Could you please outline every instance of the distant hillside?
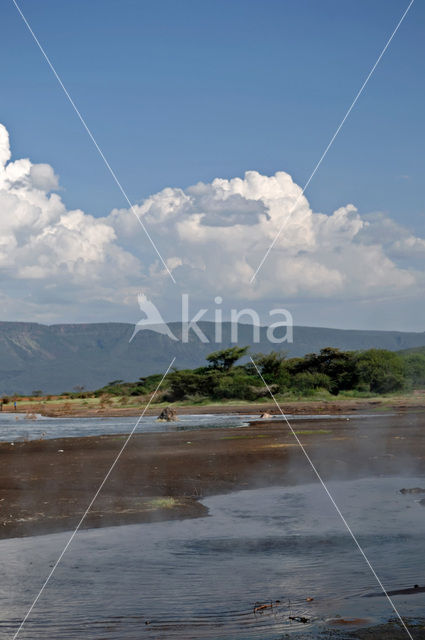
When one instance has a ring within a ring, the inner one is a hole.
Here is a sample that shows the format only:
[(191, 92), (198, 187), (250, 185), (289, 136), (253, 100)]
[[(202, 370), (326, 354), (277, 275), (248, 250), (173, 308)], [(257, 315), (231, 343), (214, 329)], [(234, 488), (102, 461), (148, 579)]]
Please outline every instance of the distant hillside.
[[(198, 323), (200, 327), (210, 340), (210, 344), (202, 344), (191, 331), (189, 343), (176, 342), (165, 336), (149, 330), (140, 331), (130, 344), (129, 340), (133, 331), (133, 325), (121, 323), (71, 324), (45, 326), (41, 324), (16, 322), (0, 322), (0, 394), (29, 393), (38, 388), (45, 393), (60, 393), (79, 385), (89, 389), (99, 388), (114, 379), (135, 380), (142, 376), (163, 371), (175, 355), (177, 368), (192, 368), (203, 364), (206, 355), (212, 351), (230, 346), (230, 324), (223, 324), (223, 340), (219, 345), (214, 342), (214, 324), (209, 322)], [(425, 333), (343, 330), (308, 327), (294, 327), (294, 343), (281, 346), (291, 356), (301, 356), (327, 346), (353, 350), (367, 349), (373, 347), (397, 350), (417, 348), (425, 345)], [(261, 328), (261, 342), (252, 346), (251, 353), (272, 351), (280, 347), (269, 343), (266, 337), (266, 328)], [(252, 326), (238, 325), (238, 345), (243, 346), (252, 344)], [(169, 323), (170, 328), (177, 336), (181, 335), (180, 323)]]

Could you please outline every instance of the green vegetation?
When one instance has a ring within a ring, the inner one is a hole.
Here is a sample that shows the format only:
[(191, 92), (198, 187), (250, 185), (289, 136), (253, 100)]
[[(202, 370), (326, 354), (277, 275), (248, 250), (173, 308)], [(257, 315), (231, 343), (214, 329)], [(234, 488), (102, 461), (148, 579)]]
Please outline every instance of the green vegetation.
[(297, 430), (295, 431), (296, 435), (307, 435), (326, 434), (331, 434), (332, 432), (331, 430), (321, 429), (311, 429), (307, 430)]
[(158, 498), (154, 498), (148, 501), (148, 505), (150, 508), (157, 509), (167, 509), (175, 507), (177, 503), (176, 499), (172, 497), (160, 497)]
[(116, 380), (112, 381), (105, 386), (95, 391), (96, 392), (81, 393), (76, 396), (81, 398), (87, 395), (98, 397), (102, 397), (103, 395), (124, 396), (144, 396), (150, 394), (156, 389), (162, 378), (162, 374), (155, 374), (147, 377), (141, 377), (137, 382), (125, 382), (121, 380)]
[[(233, 347), (212, 353), (206, 357), (207, 366), (194, 369), (174, 370), (168, 376), (158, 400), (168, 402), (187, 402), (192, 404), (235, 400), (254, 401), (266, 400), (270, 397), (269, 389), (275, 394), (288, 398), (306, 397), (325, 398), (339, 395), (355, 397), (388, 394), (425, 387), (425, 352), (396, 352), (380, 349), (371, 349), (364, 351), (345, 351), (328, 347), (300, 358), (287, 358), (284, 352), (253, 355), (255, 366), (250, 362), (240, 365), (236, 364), (248, 352), (248, 347)], [(155, 390), (161, 378), (160, 374), (142, 378), (133, 383), (116, 380), (95, 392), (101, 399), (110, 396), (147, 396)], [(263, 379), (259, 376), (256, 367), (260, 372)]]
[(211, 368), (223, 372), (228, 372), (238, 360), (246, 354), (248, 350), (248, 347), (234, 347), (214, 352), (207, 356), (206, 359), (210, 364)]

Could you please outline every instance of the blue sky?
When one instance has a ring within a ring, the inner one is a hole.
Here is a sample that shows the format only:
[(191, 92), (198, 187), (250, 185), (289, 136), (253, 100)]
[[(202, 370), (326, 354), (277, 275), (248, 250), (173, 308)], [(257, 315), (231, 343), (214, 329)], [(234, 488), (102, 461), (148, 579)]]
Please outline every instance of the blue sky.
[[(131, 198), (136, 202), (166, 186), (186, 186), (215, 178), (239, 176), (251, 168), (270, 175), (278, 170), (288, 171), (299, 184), (303, 184), (407, 4), (402, 0), (332, 1), (324, 0), (220, 1), (82, 1), (62, 2), (39, 0), (22, 2), (23, 9)], [(421, 137), (425, 107), (423, 76), (425, 5), (416, 2), (307, 193), (316, 210), (329, 211), (344, 203), (353, 201), (363, 211), (383, 210), (416, 229), (425, 229), (423, 195), (419, 187), (424, 169)], [(0, 51), (3, 59), (1, 121), (11, 130), (15, 157), (30, 156), (34, 161), (49, 162), (60, 176), (65, 202), (99, 216), (124, 203), (11, 2), (3, 0)]]
[[(140, 211), (165, 257), (198, 296), (222, 294), (220, 287), (201, 285), (200, 273), (206, 269), (209, 251), (213, 267), (222, 248), (218, 239), (199, 248), (199, 255), (179, 262), (178, 251), (197, 253), (198, 248), (180, 246), (178, 219), (189, 236), (200, 206), (208, 221), (227, 214), (249, 226), (262, 210), (273, 212), (275, 225), (282, 215), (283, 200), (297, 194), (292, 187), (273, 184), (273, 201), (266, 200), (272, 181), (252, 190), (249, 179), (241, 187), (230, 181), (250, 170), (269, 177), (278, 172), (289, 173), (296, 185), (303, 186), (407, 5), (407, 0), (191, 0), (171, 1), (99, 0), (63, 2), (52, 0), (21, 0), (20, 5), (133, 203), (140, 203), (167, 187), (182, 189), (191, 202), (190, 212), (179, 203), (164, 227), (159, 222), (169, 215), (167, 196), (158, 196), (155, 206), (142, 205)], [(423, 78), (425, 4), (416, 0), (376, 71), (307, 190), (308, 203), (314, 214), (307, 230), (295, 219), (290, 247), (280, 246), (282, 260), (270, 265), (263, 279), (291, 271), (291, 282), (282, 277), (273, 291), (266, 287), (238, 292), (240, 300), (259, 300), (266, 308), (283, 298), (298, 315), (299, 324), (422, 329), (423, 259), (425, 255), (423, 125), (425, 98)], [(16, 304), (5, 305), (9, 319), (36, 319), (51, 321), (105, 319), (129, 319), (137, 312), (136, 289), (151, 290), (170, 301), (166, 315), (174, 317), (173, 294), (154, 280), (154, 258), (140, 229), (132, 229), (124, 211), (120, 216), (107, 216), (113, 208), (127, 205), (13, 5), (3, 0), (0, 31), (1, 79), (0, 122), (5, 125), (11, 137), (12, 159), (30, 158), (32, 163), (48, 163), (59, 177), (59, 194), (67, 210), (82, 209), (79, 244), (72, 244), (57, 220), (47, 222), (40, 237), (21, 248), (19, 232), (13, 237), (28, 264), (4, 296), (15, 297)], [(225, 267), (242, 280), (266, 250), (272, 225), (256, 226), (243, 263), (227, 262), (229, 251), (221, 256)], [(56, 259), (43, 240), (56, 234), (62, 238), (61, 252), (70, 252), (58, 275), (45, 272), (45, 264)], [(201, 181), (209, 185), (217, 178), (226, 179), (232, 197), (230, 209), (217, 211), (221, 187), (209, 186), (195, 194), (186, 188)], [(99, 283), (108, 269), (121, 275), (113, 285), (126, 293), (115, 307)], [(364, 298), (351, 275), (370, 261), (367, 270), (379, 272)], [(94, 301), (90, 308), (81, 305), (75, 265), (85, 264), (86, 296)], [(331, 219), (325, 234), (320, 213), (328, 214), (352, 202), (359, 214), (346, 210)], [(310, 248), (297, 244), (296, 234), (310, 236)], [(81, 238), (93, 231), (93, 245), (83, 247)], [(225, 282), (224, 290), (232, 300), (237, 287)], [(264, 234), (264, 248), (257, 246), (254, 235)], [(99, 255), (96, 273), (86, 267)], [(298, 283), (296, 274), (306, 272), (306, 283)], [(92, 214), (100, 223), (95, 229), (87, 214)], [(55, 191), (54, 180), (39, 169)], [(262, 206), (253, 213), (252, 197)], [(320, 278), (327, 284), (319, 296)], [(66, 271), (67, 295), (61, 279)], [(345, 266), (337, 256), (347, 253)], [(392, 279), (399, 289), (389, 290)], [(316, 251), (321, 242), (323, 257)]]

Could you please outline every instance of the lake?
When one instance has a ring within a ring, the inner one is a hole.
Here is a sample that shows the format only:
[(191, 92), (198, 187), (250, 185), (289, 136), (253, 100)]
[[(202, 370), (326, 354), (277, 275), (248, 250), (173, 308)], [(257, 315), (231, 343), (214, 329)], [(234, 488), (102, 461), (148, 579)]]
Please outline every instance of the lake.
[[(162, 639), (278, 640), (285, 633), (319, 633), (330, 624), (327, 620), (339, 615), (366, 618), (371, 624), (392, 618), (393, 612), (385, 597), (366, 598), (369, 593), (380, 593), (380, 588), (320, 485), (306, 484), (295, 487), (248, 490), (203, 500), (210, 510), (209, 518), (81, 531), (77, 535), (19, 636), (23, 639), (154, 640)], [(399, 494), (402, 487), (425, 486), (425, 477), (390, 477), (330, 482), (330, 490), (387, 589), (406, 588), (425, 581), (425, 555), (423, 551), (425, 508), (418, 503), (421, 496)], [(68, 538), (69, 532), (32, 538), (4, 540), (0, 542), (2, 562), (0, 639), (11, 638)], [(424, 615), (425, 594), (394, 596), (394, 601), (404, 617)], [(275, 606), (260, 613), (253, 613), (255, 603), (275, 602)], [(308, 624), (288, 620), (289, 615), (308, 618)]]

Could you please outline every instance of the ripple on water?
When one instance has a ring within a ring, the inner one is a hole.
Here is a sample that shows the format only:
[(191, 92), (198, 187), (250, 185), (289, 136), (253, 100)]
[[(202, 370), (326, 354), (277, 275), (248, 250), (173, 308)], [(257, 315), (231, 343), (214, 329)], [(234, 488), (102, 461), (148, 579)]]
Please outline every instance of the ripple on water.
[[(380, 589), (320, 485), (304, 485), (287, 489), (276, 488), (247, 491), (205, 499), (211, 515), (202, 519), (81, 531), (75, 539), (20, 635), (21, 640), (55, 638), (74, 640), (84, 637), (90, 640), (182, 638), (233, 640), (276, 639), (285, 632), (309, 629), (313, 635), (324, 627), (326, 621), (337, 617), (365, 619), (378, 622), (390, 618), (393, 613), (386, 598), (368, 598), (362, 597)], [(418, 478), (382, 478), (330, 483), (330, 489), (380, 577), (389, 590), (423, 583), (425, 564), (422, 544), (425, 511), (415, 500), (415, 496), (401, 495), (398, 490), (404, 486), (422, 486), (425, 480)], [(3, 578), (0, 588), (3, 615), (0, 627), (0, 638), (10, 638), (69, 536), (63, 533), (33, 538), (1, 541)], [(404, 616), (421, 616), (425, 602), (425, 594), (395, 596), (394, 600)], [(274, 604), (256, 611), (256, 604)], [(308, 624), (299, 621), (304, 618), (312, 621)]]

